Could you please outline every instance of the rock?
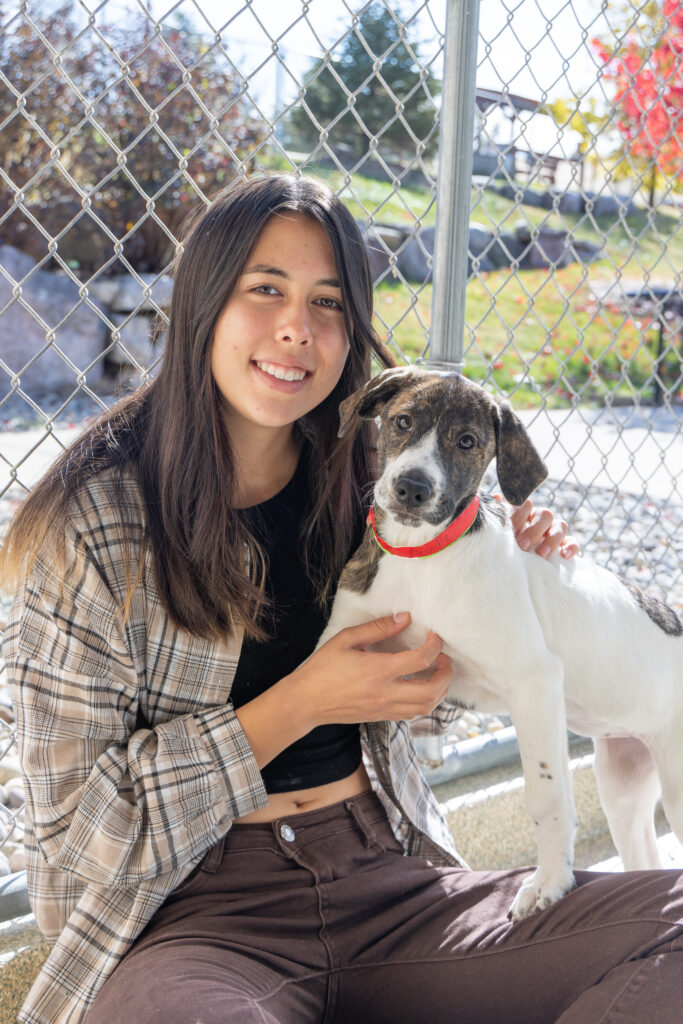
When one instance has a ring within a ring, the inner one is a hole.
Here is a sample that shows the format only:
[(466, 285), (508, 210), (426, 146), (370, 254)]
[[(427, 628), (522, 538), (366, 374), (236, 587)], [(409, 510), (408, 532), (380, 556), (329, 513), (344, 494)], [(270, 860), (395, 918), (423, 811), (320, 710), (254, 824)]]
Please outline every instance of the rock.
[(560, 212), (575, 215), (579, 215), (584, 211), (585, 205), (584, 197), (580, 193), (574, 192), (564, 192), (560, 195), (559, 206)]
[(636, 208), (631, 198), (626, 196), (603, 195), (599, 194), (586, 203), (586, 210), (591, 211), (594, 217), (599, 218), (610, 218), (615, 221), (621, 216), (625, 217), (633, 213)]
[[(21, 387), (33, 396), (55, 391), (66, 392), (76, 389), (78, 373), (93, 364), (87, 373), (87, 385), (93, 389), (101, 383), (104, 369), (101, 357), (106, 342), (107, 327), (94, 311), (81, 301), (78, 287), (64, 274), (35, 270), (21, 286), (21, 298), (47, 326), (48, 333), (61, 324), (54, 336), (55, 342), (77, 369), (73, 370), (51, 345), (47, 347), (46, 330), (19, 301), (11, 302), (0, 320), (0, 355), (11, 371), (0, 370), (0, 387), (3, 393), (10, 390), (11, 376), (20, 374)], [(11, 246), (1, 245), (0, 262), (15, 280), (21, 280), (30, 269), (27, 260), (32, 259)], [(12, 301), (14, 287), (0, 274), (0, 308)], [(25, 365), (35, 358), (29, 367)]]
[(532, 238), (532, 230), (526, 222), (517, 226), (516, 234), (524, 249), (520, 264), (523, 269), (534, 269), (545, 268), (552, 264), (558, 267), (565, 267), (573, 261), (573, 255), (568, 239), (568, 235), (566, 231), (540, 228), (536, 238)]
[(13, 277), (17, 281), (25, 277), (36, 264), (36, 260), (28, 254), (24, 253), (12, 246), (6, 245), (0, 245), (0, 261), (5, 268)]
[(536, 208), (543, 208), (543, 200), (544, 192), (539, 192), (528, 188), (523, 191), (523, 205), (524, 205)]
[(493, 261), (489, 255), (494, 244), (494, 235), (482, 225), (475, 222), (470, 223), (468, 250), (468, 276), (472, 273), (485, 273), (496, 269), (498, 264)]
[(496, 268), (509, 266), (516, 261), (520, 261), (524, 253), (525, 245), (516, 234), (505, 233), (498, 236), (494, 244), (486, 255)]
[(425, 283), (432, 279), (432, 259), (434, 251), (435, 227), (429, 227), (421, 230), (405, 244), (398, 255), (398, 268), (406, 280), (418, 283)]
[(583, 240), (574, 239), (571, 243), (571, 248), (576, 255), (577, 261), (585, 264), (592, 262), (599, 258), (602, 252), (602, 247), (598, 244)]
[(475, 273), (488, 273), (498, 268), (487, 256), (481, 255), (473, 258), (468, 257), (468, 277)]
[(26, 869), (25, 854), (23, 847), (19, 847), (10, 854), (9, 859), (9, 863), (10, 873), (14, 873), (22, 871)]
[(469, 239), (468, 243), (470, 255), (474, 257), (481, 256), (491, 246), (494, 237), (492, 232), (484, 225), (475, 221), (471, 221), (469, 227)]
[(120, 328), (120, 340), (107, 353), (107, 359), (116, 366), (122, 366), (135, 365), (135, 361), (141, 366), (148, 369), (159, 359), (163, 350), (163, 344), (153, 344), (152, 337), (156, 318), (139, 315), (130, 318), (120, 313), (112, 313), (111, 318), (114, 324)]
[(138, 274), (142, 284), (130, 273), (99, 279), (88, 286), (88, 292), (113, 312), (157, 312), (157, 307), (164, 309), (170, 305), (173, 283), (173, 279), (168, 275), (158, 275), (147, 273)]
[(397, 259), (395, 255), (408, 236), (407, 230), (390, 225), (376, 224), (368, 225), (362, 221), (357, 221), (358, 226), (364, 238), (369, 261), (372, 280), (376, 283), (380, 280), (389, 278), (395, 272), (397, 265)]
[(10, 779), (21, 778), (21, 768), (17, 757), (8, 756), (0, 759), (0, 782), (4, 787)]
[(391, 257), (401, 239), (396, 239), (397, 245), (391, 245), (380, 231), (376, 225), (363, 231), (370, 268), (371, 277), (374, 283), (386, 277), (391, 267)]
[(518, 195), (520, 204), (537, 208), (542, 207), (544, 203), (545, 192), (540, 192), (530, 188), (521, 186), (514, 186), (511, 184), (505, 184), (493, 190), (503, 197), (516, 202)]
[(12, 809), (17, 809), (25, 804), (25, 797), (24, 784), (22, 778), (14, 778), (6, 781), (4, 786), (7, 796), (7, 805)]
[(8, 859), (2, 851), (0, 851), (0, 877), (6, 876), (12, 873), (9, 861)]
[(548, 189), (541, 193), (540, 203), (540, 207), (547, 210), (553, 210), (557, 200), (558, 205), (562, 193), (558, 190)]

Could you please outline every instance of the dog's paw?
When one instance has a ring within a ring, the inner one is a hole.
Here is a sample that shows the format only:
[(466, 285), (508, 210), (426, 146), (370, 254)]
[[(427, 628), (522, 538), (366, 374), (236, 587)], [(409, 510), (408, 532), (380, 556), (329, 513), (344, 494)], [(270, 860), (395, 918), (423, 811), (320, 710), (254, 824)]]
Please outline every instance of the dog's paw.
[(562, 877), (543, 878), (537, 869), (532, 876), (525, 881), (520, 888), (514, 900), (508, 913), (508, 918), (515, 922), (523, 920), (535, 913), (548, 908), (573, 888), (575, 883), (571, 870)]

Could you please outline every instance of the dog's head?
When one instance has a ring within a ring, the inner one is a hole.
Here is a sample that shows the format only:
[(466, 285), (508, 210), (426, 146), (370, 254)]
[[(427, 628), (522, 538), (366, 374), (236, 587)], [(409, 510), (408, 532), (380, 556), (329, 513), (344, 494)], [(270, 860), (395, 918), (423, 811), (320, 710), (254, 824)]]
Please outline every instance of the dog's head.
[(443, 373), (404, 367), (383, 371), (341, 404), (339, 436), (344, 436), (357, 418), (375, 418), (380, 426), (378, 442), (379, 477), (375, 487), (375, 503), (404, 525), (439, 524), (448, 521), (473, 497), (491, 460), (496, 457), (498, 479), (505, 498), (513, 505), (520, 505), (546, 477), (547, 470), (521, 422), (506, 403), (499, 403), (478, 385), (456, 373)]

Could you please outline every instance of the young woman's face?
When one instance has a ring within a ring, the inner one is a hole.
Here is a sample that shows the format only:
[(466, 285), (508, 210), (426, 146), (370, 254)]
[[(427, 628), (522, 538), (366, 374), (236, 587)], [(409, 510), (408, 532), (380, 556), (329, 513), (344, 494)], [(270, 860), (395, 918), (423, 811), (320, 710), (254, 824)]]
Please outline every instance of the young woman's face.
[(312, 410), (330, 394), (340, 378), (349, 349), (333, 252), (327, 233), (317, 222), (295, 212), (274, 215), (262, 230), (231, 296), (220, 315), (214, 335), (211, 362), (213, 376), (225, 402), (225, 414), (230, 432), (249, 426), (283, 430), (290, 429), (294, 421)]

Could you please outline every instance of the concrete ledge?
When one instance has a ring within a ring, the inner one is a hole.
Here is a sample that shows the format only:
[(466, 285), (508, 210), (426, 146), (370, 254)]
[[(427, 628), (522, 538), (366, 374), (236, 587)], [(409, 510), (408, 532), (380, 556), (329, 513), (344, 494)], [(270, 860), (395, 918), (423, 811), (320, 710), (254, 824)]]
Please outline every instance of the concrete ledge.
[[(536, 845), (531, 822), (525, 804), (521, 761), (517, 760), (511, 763), (480, 774), (435, 786), (434, 791), (450, 826), (457, 848), (471, 868), (477, 870), (496, 870), (536, 864)], [(592, 767), (593, 758), (591, 741), (572, 744), (571, 771), (579, 825), (575, 846), (575, 867), (588, 868), (617, 855), (598, 796), (596, 782)], [(661, 835), (671, 831), (662, 812), (658, 810), (656, 818), (657, 833)]]
[(25, 871), (22, 871), (0, 878), (0, 923), (32, 913), (28, 897)]

